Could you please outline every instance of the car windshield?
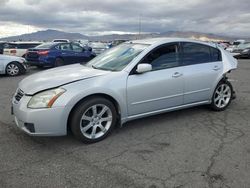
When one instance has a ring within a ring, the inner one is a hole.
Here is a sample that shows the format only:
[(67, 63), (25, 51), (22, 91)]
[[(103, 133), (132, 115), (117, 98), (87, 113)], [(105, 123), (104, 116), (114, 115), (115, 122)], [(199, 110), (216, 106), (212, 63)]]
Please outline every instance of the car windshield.
[(138, 55), (149, 45), (143, 44), (125, 43), (127, 44), (122, 44), (118, 46), (106, 51), (92, 60), (88, 63), (87, 62), (86, 66), (91, 67), (97, 69), (113, 71), (120, 71), (124, 68)]
[(56, 44), (54, 43), (45, 43), (40, 45), (34, 48), (38, 49), (48, 49), (52, 47), (52, 46)]
[(245, 44), (241, 44), (237, 47), (240, 49), (250, 48), (248, 47), (250, 47), (250, 43), (243, 43)]
[(91, 46), (93, 48), (106, 48), (107, 44), (103, 43), (90, 43), (89, 46)]

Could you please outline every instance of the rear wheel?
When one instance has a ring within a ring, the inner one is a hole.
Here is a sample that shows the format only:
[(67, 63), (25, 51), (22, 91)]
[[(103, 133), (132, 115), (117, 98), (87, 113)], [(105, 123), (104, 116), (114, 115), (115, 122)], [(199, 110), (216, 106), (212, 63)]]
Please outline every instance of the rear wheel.
[(55, 63), (55, 67), (63, 66), (64, 64), (64, 63), (63, 59), (59, 58), (56, 58)]
[(116, 123), (117, 115), (115, 107), (112, 102), (104, 98), (100, 97), (94, 97), (92, 98), (88, 98), (90, 99), (84, 101), (78, 106), (76, 108), (73, 112), (73, 114), (71, 118), (70, 125), (72, 131), (75, 137), (82, 141), (86, 143), (92, 143), (100, 141), (107, 137), (112, 131)]
[(10, 76), (15, 76), (20, 74), (21, 72), (21, 65), (19, 65), (19, 64), (15, 62), (13, 62), (9, 63), (6, 67), (6, 73)]
[(222, 80), (224, 81), (220, 81), (215, 90), (213, 96), (211, 106), (213, 110), (218, 111), (222, 111), (226, 109), (229, 105), (230, 104), (233, 97), (233, 88), (230, 82), (226, 80)]

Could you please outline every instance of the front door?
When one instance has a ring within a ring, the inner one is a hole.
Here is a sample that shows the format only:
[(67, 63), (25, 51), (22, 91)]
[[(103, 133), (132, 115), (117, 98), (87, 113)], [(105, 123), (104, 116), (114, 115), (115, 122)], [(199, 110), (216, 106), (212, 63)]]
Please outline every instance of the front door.
[(139, 74), (135, 71), (136, 67), (128, 77), (127, 84), (127, 96), (128, 112), (129, 116), (137, 115), (151, 112), (156, 111), (160, 111), (169, 108), (182, 105), (183, 103), (183, 74), (182, 67), (179, 66), (179, 44), (170, 44), (168, 45), (160, 46), (153, 50), (146, 56), (142, 59), (140, 63), (147, 63), (152, 65), (153, 70), (145, 73)]

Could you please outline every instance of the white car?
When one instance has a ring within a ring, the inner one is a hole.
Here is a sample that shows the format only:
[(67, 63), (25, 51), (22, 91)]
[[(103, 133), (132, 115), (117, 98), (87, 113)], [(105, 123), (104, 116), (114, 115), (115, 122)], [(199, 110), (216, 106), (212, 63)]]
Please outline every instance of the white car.
[(3, 51), (3, 54), (6, 55), (16, 56), (25, 58), (25, 54), (26, 54), (28, 49), (31, 48), (33, 48), (43, 43), (39, 42), (14, 42), (12, 43), (8, 43), (10, 44), (6, 45)]
[(10, 76), (15, 76), (26, 72), (26, 60), (24, 58), (18, 57), (13, 56), (3, 55), (0, 54), (0, 74), (6, 74)]

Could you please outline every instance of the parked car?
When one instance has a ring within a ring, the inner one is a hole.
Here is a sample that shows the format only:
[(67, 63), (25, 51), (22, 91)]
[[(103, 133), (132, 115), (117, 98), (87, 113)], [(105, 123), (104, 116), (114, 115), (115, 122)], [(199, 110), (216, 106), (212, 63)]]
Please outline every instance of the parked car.
[(33, 48), (41, 44), (41, 42), (12, 42), (14, 43), (9, 43), (6, 45), (5, 45), (3, 54), (8, 55), (16, 56), (21, 57), (25, 57), (25, 53), (26, 54), (28, 49), (31, 48)]
[(101, 54), (102, 53), (106, 50), (109, 49), (108, 45), (106, 43), (98, 42), (92, 42), (87, 45), (90, 47), (91, 47), (93, 52), (97, 55)]
[(237, 60), (224, 50), (211, 44), (185, 39), (149, 39), (127, 42), (104, 52), (85, 65), (78, 64), (44, 71), (28, 77), (21, 81), (12, 102), (15, 121), (18, 127), (29, 135), (38, 136), (54, 136), (67, 134), (67, 130), (71, 129), (76, 138), (88, 143), (100, 141), (110, 134), (115, 125), (123, 124), (128, 121), (135, 119), (166, 112), (199, 105), (209, 105), (216, 111), (221, 111), (226, 109), (235, 95), (232, 85), (227, 78), (227, 74), (237, 67)]
[(34, 48), (28, 50), (27, 54), (26, 55), (26, 61), (27, 59), (29, 65), (34, 65), (40, 67), (54, 67), (71, 64), (76, 63), (85, 63), (95, 57), (95, 54), (93, 53), (89, 50), (81, 46), (77, 43), (55, 43), (51, 42), (53, 43), (45, 43)]
[(125, 42), (129, 40), (123, 39), (117, 39), (112, 42), (112, 46), (116, 46)]
[(4, 55), (0, 55), (0, 74), (6, 74), (10, 76), (14, 76), (25, 73), (26, 71), (26, 64), (25, 66), (26, 60), (24, 58), (12, 56)]
[(235, 57), (240, 58), (250, 58), (250, 42), (245, 42), (247, 43), (241, 44), (236, 48), (233, 50), (233, 53)]
[(225, 49), (228, 51), (232, 53), (235, 48), (237, 48), (238, 45), (246, 43), (245, 42), (245, 40), (237, 40), (233, 42), (232, 45), (229, 46)]
[(4, 47), (6, 46), (7, 42), (1, 41), (0, 42), (0, 54), (3, 54)]
[(51, 42), (66, 42), (66, 43), (71, 41), (67, 40), (69, 39), (55, 39)]

